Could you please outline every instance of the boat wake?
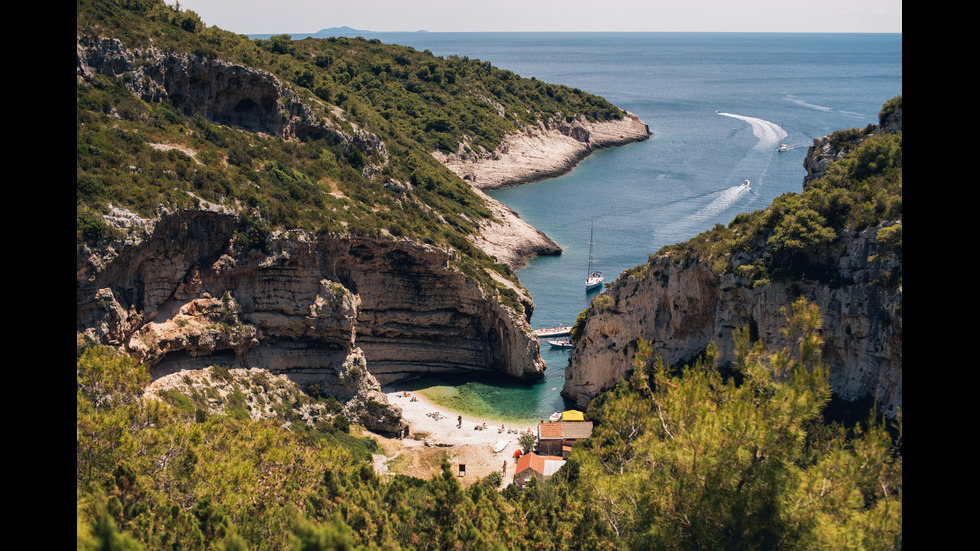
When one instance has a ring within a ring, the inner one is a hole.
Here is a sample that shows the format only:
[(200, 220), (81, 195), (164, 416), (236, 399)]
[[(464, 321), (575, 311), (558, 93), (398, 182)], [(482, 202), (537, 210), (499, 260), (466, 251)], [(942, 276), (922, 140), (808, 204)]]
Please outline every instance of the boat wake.
[[(757, 142), (746, 151), (744, 156), (732, 170), (727, 179), (728, 187), (696, 197), (676, 201), (678, 211), (686, 211), (685, 206), (690, 207), (689, 214), (679, 216), (661, 230), (662, 237), (668, 242), (678, 242), (689, 238), (699, 232), (709, 229), (716, 223), (727, 223), (731, 217), (725, 217), (740, 201), (744, 202), (755, 184), (762, 182), (772, 160), (777, 153), (776, 148), (788, 134), (777, 124), (762, 119), (717, 111), (717, 114), (737, 119), (749, 124)], [(704, 205), (694, 211), (694, 204)]]
[(722, 112), (718, 112), (719, 115), (730, 117), (746, 122), (751, 126), (753, 133), (759, 140), (754, 147), (755, 149), (770, 150), (775, 148), (788, 134), (778, 125), (772, 122), (757, 118)]
[(680, 210), (687, 210), (682, 207), (693, 202), (702, 202), (711, 198), (709, 203), (691, 214), (681, 216), (666, 224), (659, 232), (666, 241), (672, 243), (683, 241), (702, 231), (709, 229), (714, 224), (722, 221), (719, 217), (731, 208), (751, 191), (751, 185), (747, 181), (742, 184), (706, 194), (698, 197), (676, 202)]
[(787, 102), (788, 101), (802, 107), (819, 111), (828, 112), (832, 110), (832, 108), (809, 103), (796, 97), (792, 95), (786, 95)]
[(722, 190), (708, 205), (702, 208), (690, 217), (688, 223), (697, 224), (713, 218), (722, 213), (731, 207), (751, 190), (750, 184), (746, 181), (745, 183)]
[(788, 134), (784, 129), (775, 123), (758, 118), (717, 111), (718, 114), (740, 120), (749, 124), (757, 141), (753, 147), (746, 152), (745, 156), (735, 167), (729, 177), (728, 182), (736, 182), (746, 179), (750, 179), (754, 182), (761, 182), (776, 152), (777, 147)]

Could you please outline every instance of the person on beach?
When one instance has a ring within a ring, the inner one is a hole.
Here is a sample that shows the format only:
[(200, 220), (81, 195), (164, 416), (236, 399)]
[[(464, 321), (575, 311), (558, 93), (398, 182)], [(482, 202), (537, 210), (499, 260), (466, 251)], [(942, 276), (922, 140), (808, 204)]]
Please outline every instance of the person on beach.
[(462, 419), (461, 414), (458, 418), (458, 425), (457, 427), (458, 429), (461, 428), (462, 423)]

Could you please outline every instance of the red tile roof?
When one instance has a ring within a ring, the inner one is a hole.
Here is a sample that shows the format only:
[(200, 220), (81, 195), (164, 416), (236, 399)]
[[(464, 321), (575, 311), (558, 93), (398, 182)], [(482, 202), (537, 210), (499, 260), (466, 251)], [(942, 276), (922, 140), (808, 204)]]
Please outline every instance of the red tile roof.
[(546, 471), (545, 466), (545, 460), (563, 461), (563, 457), (551, 456), (542, 456), (532, 452), (520, 457), (518, 460), (515, 473), (521, 473), (529, 468), (541, 474), (545, 474)]

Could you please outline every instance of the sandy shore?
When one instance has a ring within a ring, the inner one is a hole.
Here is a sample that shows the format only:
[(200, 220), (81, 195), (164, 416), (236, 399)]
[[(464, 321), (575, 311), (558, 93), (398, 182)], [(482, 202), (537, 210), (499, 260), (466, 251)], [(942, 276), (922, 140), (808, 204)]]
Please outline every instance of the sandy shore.
[[(418, 392), (406, 392), (393, 387), (383, 389), (390, 403), (402, 408), (403, 418), (410, 424), (413, 433), (425, 433), (433, 443), (458, 445), (471, 444), (486, 444), (492, 446), (501, 441), (508, 440), (511, 454), (517, 447), (517, 441), (521, 431), (536, 430), (533, 425), (511, 425), (486, 418), (479, 418), (447, 409), (434, 404)], [(487, 426), (485, 430), (475, 430), (479, 427)], [(458, 427), (460, 417), (463, 425)]]
[[(403, 474), (424, 478), (437, 474), (441, 457), (444, 453), (455, 474), (459, 475), (460, 465), (464, 465), (465, 475), (459, 478), (465, 487), (495, 471), (503, 474), (503, 487), (512, 482), (515, 462), (514, 453), (520, 447), (518, 441), (521, 431), (535, 430), (534, 426), (517, 426), (463, 414), (435, 405), (417, 392), (407, 392), (394, 386), (383, 389), (390, 403), (402, 409), (403, 417), (411, 426), (411, 434), (404, 438), (378, 438), (386, 453), (375, 457), (375, 467), (379, 474)], [(506, 445), (500, 452), (493, 452), (498, 442)], [(485, 425), (486, 430), (475, 430)], [(462, 427), (458, 425), (462, 416)]]

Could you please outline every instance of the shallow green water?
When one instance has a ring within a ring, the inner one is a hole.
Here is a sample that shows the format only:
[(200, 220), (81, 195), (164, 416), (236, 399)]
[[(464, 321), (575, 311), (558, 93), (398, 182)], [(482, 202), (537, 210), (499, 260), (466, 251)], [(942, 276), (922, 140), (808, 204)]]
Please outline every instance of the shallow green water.
[(439, 407), (468, 416), (498, 421), (504, 424), (527, 428), (537, 424), (541, 418), (566, 408), (560, 394), (563, 369), (558, 374), (546, 375), (544, 380), (530, 384), (508, 378), (459, 376), (428, 377), (410, 382), (400, 383), (397, 388), (419, 393)]

